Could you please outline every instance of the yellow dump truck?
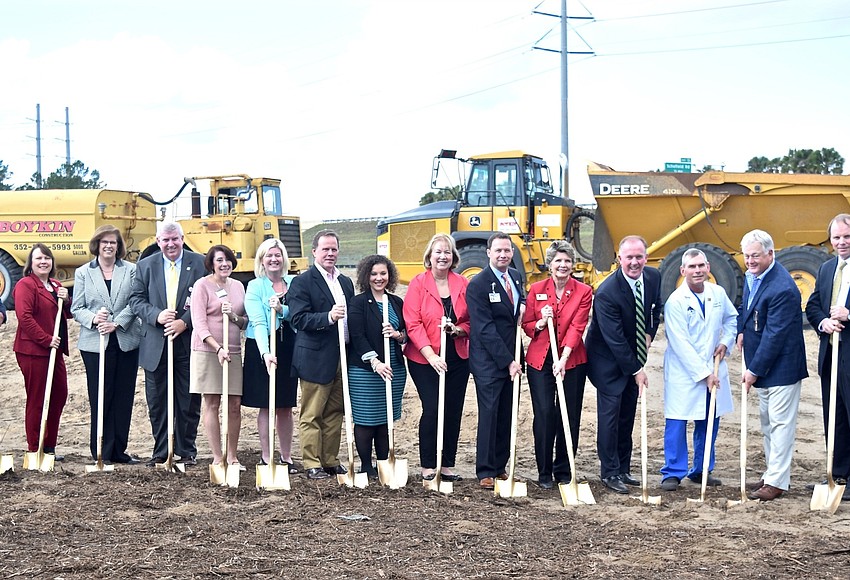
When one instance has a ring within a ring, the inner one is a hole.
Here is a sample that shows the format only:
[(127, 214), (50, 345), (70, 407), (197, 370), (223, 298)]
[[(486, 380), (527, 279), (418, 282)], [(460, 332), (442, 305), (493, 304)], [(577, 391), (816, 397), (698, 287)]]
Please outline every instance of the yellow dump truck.
[(401, 280), (406, 283), (423, 270), (422, 257), (427, 243), (436, 232), (450, 233), (455, 239), (461, 258), (456, 271), (469, 278), (487, 266), (486, 241), (495, 231), (510, 234), (514, 247), (514, 267), (520, 271), (527, 285), (548, 275), (544, 264), (546, 250), (553, 240), (568, 239), (586, 259), (590, 259), (590, 246), (585, 251), (579, 231), (584, 221), (592, 219), (592, 214), (576, 207), (570, 199), (555, 192), (552, 184), (549, 167), (542, 158), (522, 151), (509, 151), (472, 156), (468, 159), (458, 158), (455, 150), (442, 150), (434, 159), (432, 171), (432, 187), (437, 189), (437, 178), (446, 161), (458, 161), (464, 181), (457, 199), (432, 203), (379, 221), (377, 225), (377, 252), (390, 257), (398, 268)]
[(662, 277), (662, 297), (666, 298), (680, 283), (679, 267), (684, 250), (695, 246), (706, 253), (711, 265), (711, 275), (737, 305), (742, 297), (745, 271), (740, 245), (742, 235), (755, 228), (767, 231), (774, 238), (777, 261), (787, 268), (797, 282), (804, 305), (813, 290), (818, 267), (830, 257), (831, 248), (826, 228), (830, 219), (840, 212), (850, 212), (850, 176), (838, 175), (734, 173), (719, 171), (700, 173), (620, 172), (603, 165), (590, 164), (588, 173), (597, 205), (594, 225), (592, 265), (583, 263), (578, 269), (584, 271), (586, 280), (595, 286), (615, 267), (616, 245), (627, 234), (641, 234), (648, 242), (648, 264), (660, 268)]
[[(73, 285), (74, 269), (92, 259), (88, 251), (88, 243), (95, 229), (104, 224), (115, 225), (121, 232), (127, 246), (129, 260), (133, 261), (160, 250), (156, 244), (156, 221), (164, 216), (164, 208), (175, 202), (187, 186), (191, 185), (191, 217), (177, 220), (184, 230), (186, 247), (204, 254), (212, 245), (223, 244), (233, 249), (239, 261), (233, 276), (245, 282), (253, 277), (253, 262), (257, 246), (266, 238), (277, 237), (285, 244), (290, 260), (289, 271), (298, 271), (306, 267), (306, 258), (302, 256), (300, 221), (297, 217), (284, 215), (279, 180), (234, 175), (187, 178), (175, 197), (159, 203), (146, 193), (106, 189), (86, 190), (37, 190), (2, 193), (4, 200), (0, 207), (0, 298), (9, 307), (13, 307), (12, 289), (21, 276), (28, 253), (34, 243), (45, 243), (54, 253), (57, 278), (69, 287)], [(209, 193), (201, 194), (195, 185), (201, 180), (209, 182)], [(163, 208), (158, 217), (157, 206)]]

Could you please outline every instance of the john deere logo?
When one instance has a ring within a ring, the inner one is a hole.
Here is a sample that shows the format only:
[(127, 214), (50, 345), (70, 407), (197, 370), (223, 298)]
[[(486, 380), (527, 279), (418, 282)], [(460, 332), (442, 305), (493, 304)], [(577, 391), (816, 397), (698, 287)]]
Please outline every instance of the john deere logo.
[(471, 216), (469, 219), (469, 223), (470, 227), (480, 227), (481, 225), (481, 218), (478, 216)]

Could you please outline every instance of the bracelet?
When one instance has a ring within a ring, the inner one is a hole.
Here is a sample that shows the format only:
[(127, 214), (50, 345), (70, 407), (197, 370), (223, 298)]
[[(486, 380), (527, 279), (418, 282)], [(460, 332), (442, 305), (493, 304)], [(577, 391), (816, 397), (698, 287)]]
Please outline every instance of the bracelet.
[(223, 350), (223, 346), (219, 346), (217, 350), (216, 349), (216, 354), (222, 350)]

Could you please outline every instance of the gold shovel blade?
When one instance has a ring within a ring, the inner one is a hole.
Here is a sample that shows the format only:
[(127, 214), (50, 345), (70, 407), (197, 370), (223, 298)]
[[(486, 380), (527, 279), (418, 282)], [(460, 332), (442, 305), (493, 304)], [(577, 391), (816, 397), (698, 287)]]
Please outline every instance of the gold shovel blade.
[(647, 491), (645, 489), (641, 496), (633, 496), (633, 499), (641, 500), (644, 504), (657, 506), (661, 505), (661, 496), (649, 496)]
[(269, 490), (282, 490), (289, 491), (291, 488), (288, 466), (276, 465), (257, 465), (256, 472), (256, 486), (258, 490), (266, 489)]
[(834, 483), (832, 485), (826, 484), (816, 484), (810, 504), (810, 510), (815, 511), (826, 511), (833, 515), (836, 512), (842, 500), (846, 485), (839, 485)]
[(54, 462), (55, 458), (54, 454), (34, 452), (27, 452), (24, 456), (24, 469), (31, 470), (38, 470), (44, 472), (49, 472), (54, 470)]
[(595, 505), (596, 502), (589, 485), (586, 481), (581, 483), (559, 483), (558, 485), (563, 505), (565, 506), (576, 505)]
[(221, 486), (226, 484), (226, 467), (222, 464), (213, 464), (215, 463), (209, 465), (209, 475), (211, 484)]
[(453, 483), (451, 482), (436, 478), (429, 480), (423, 480), (423, 487), (427, 490), (436, 491), (445, 495), (453, 494)]
[(361, 489), (368, 487), (368, 475), (365, 473), (356, 473), (350, 470), (345, 474), (338, 474), (337, 478), (339, 485), (345, 485), (348, 487), (355, 487)]
[(238, 488), (240, 481), (240, 470), (238, 465), (231, 464), (227, 466), (225, 476), (225, 485), (230, 488)]
[(9, 454), (0, 457), (0, 474), (6, 473), (8, 471), (14, 472), (14, 459), (13, 455)]
[(156, 470), (165, 470), (169, 472), (176, 473), (185, 473), (186, 469), (185, 464), (176, 462), (169, 458), (166, 462), (156, 464)]
[(496, 479), (494, 487), (494, 495), (496, 495), (504, 498), (517, 497), (527, 497), (527, 485), (525, 482), (513, 481), (512, 485), (510, 480), (502, 480)]
[(98, 461), (93, 465), (85, 465), (85, 473), (106, 473), (114, 471), (114, 466), (110, 464), (106, 464), (102, 461)]
[(405, 486), (408, 481), (408, 463), (407, 459), (390, 459), (386, 460), (377, 460), (377, 466), (380, 483), (392, 489), (398, 489)]

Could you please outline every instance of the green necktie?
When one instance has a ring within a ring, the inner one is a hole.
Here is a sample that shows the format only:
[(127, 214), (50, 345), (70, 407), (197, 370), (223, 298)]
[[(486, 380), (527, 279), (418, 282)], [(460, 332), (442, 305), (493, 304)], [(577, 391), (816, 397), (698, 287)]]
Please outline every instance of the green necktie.
[(645, 337), (646, 331), (644, 306), (642, 293), (641, 282), (638, 280), (635, 284), (635, 302), (636, 324), (636, 335), (637, 357), (639, 362), (642, 366), (646, 363), (647, 357), (647, 350)]
[(177, 292), (179, 281), (179, 277), (175, 262), (170, 260), (170, 265), (168, 270), (167, 285), (167, 295), (168, 309), (176, 310)]

